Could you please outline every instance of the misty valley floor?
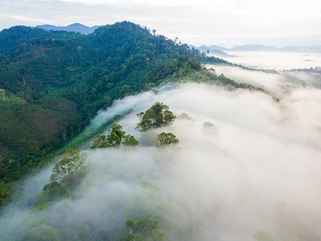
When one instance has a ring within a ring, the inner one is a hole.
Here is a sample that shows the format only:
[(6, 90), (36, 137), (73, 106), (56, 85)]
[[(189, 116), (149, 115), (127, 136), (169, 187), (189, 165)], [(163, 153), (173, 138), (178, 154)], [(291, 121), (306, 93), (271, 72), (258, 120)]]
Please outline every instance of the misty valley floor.
[[(52, 166), (29, 178), (25, 181), (22, 193), (15, 201), (6, 208), (4, 215), (0, 219), (0, 232), (6, 240), (18, 240), (25, 231), (41, 221), (59, 229), (73, 237), (85, 226), (90, 227), (92, 234), (91, 240), (98, 240), (102, 230), (109, 233), (111, 239), (117, 237), (119, 231), (123, 229), (128, 217), (135, 217), (143, 213), (160, 217), (162, 227), (168, 240), (213, 241), (315, 241), (321, 239), (321, 142), (321, 111), (319, 107), (321, 100), (321, 92), (313, 79), (305, 78), (304, 82), (270, 74), (241, 70), (237, 68), (223, 69), (214, 67), (241, 82), (245, 82), (265, 88), (267, 93), (250, 90), (231, 90), (207, 84), (188, 83), (160, 88), (157, 92), (147, 92), (120, 100), (107, 110), (101, 111), (93, 121), (91, 125), (100, 125), (118, 114), (131, 110), (120, 122), (127, 132), (136, 136), (142, 144), (131, 148), (98, 149), (92, 150), (85, 148), (81, 153), (88, 164), (89, 172), (77, 190), (75, 198), (58, 201), (41, 211), (32, 210), (30, 206), (49, 178)], [(136, 129), (137, 114), (147, 109), (157, 100), (169, 105), (178, 118), (171, 126), (142, 133)], [(151, 141), (161, 131), (170, 131), (176, 134), (180, 141), (178, 145), (163, 148), (155, 147)], [(277, 102), (272, 95), (278, 95)]]

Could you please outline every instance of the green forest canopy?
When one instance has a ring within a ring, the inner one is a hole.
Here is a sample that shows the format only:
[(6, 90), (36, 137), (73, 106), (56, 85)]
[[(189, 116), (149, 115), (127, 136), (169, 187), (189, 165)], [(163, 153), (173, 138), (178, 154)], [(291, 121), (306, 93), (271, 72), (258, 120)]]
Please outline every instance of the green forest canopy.
[(98, 28), (93, 34), (86, 36), (74, 33), (60, 32), (50, 32), (39, 29), (20, 26), (11, 28), (0, 32), (0, 87), (1, 91), (0, 106), (0, 180), (7, 182), (17, 179), (31, 167), (37, 166), (45, 155), (61, 146), (79, 133), (100, 108), (108, 106), (116, 99), (159, 85), (165, 78), (187, 74), (201, 68), (200, 63), (201, 56), (198, 51), (186, 45), (179, 44), (162, 36), (156, 36), (147, 29), (129, 22), (122, 22)]

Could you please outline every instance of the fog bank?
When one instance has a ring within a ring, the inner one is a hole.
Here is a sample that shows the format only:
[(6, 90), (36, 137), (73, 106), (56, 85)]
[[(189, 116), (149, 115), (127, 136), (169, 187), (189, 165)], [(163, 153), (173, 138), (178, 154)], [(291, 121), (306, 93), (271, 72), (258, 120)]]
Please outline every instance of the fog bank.
[[(290, 77), (249, 71), (228, 67), (215, 67), (217, 72), (221, 72), (240, 81), (263, 87), (272, 94), (281, 97), (277, 102), (270, 94), (248, 90), (230, 90), (212, 85), (190, 83), (162, 88), (156, 92), (151, 91), (119, 101), (110, 108), (99, 113), (92, 123), (96, 128), (107, 120), (120, 113), (128, 113), (120, 122), (127, 132), (137, 137), (141, 145), (130, 148), (121, 147), (108, 149), (82, 150), (82, 155), (88, 163), (89, 172), (77, 190), (74, 199), (61, 200), (41, 211), (31, 210), (26, 200), (22, 205), (10, 206), (0, 218), (0, 233), (4, 236), (4, 240), (19, 240), (22, 234), (39, 222), (43, 222), (55, 227), (70, 235), (70, 240), (81, 240), (77, 235), (80, 229), (88, 229), (92, 235), (82, 240), (119, 240), (119, 233), (124, 229), (126, 220), (130, 217), (138, 217), (145, 214), (151, 214), (160, 217), (168, 240), (177, 241), (189, 240), (194, 241), (317, 241), (321, 239), (321, 107), (321, 91), (310, 78), (305, 78), (305, 85)], [(187, 114), (188, 118), (179, 117), (171, 126), (142, 133), (135, 128), (139, 118), (135, 115), (145, 110), (157, 101), (165, 102), (176, 115)], [(150, 138), (163, 131), (170, 131), (176, 134), (180, 141), (178, 145), (160, 148), (150, 144)], [(36, 196), (39, 191), (42, 182), (45, 186), (52, 166), (30, 179), (24, 184), (30, 196)], [(32, 202), (33, 198), (24, 198)]]
[(233, 63), (255, 68), (283, 70), (308, 68), (313, 67), (321, 67), (321, 53), (313, 52), (307, 52), (273, 51), (227, 51), (228, 55), (223, 58)]

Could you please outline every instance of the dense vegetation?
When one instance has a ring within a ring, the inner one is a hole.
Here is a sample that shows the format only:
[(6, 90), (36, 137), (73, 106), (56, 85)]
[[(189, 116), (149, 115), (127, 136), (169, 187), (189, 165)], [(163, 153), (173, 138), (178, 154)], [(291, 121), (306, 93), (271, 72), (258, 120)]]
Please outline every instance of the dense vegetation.
[(141, 118), (141, 119), (137, 126), (141, 131), (146, 131), (153, 128), (158, 128), (163, 127), (170, 124), (171, 123), (175, 120), (176, 116), (170, 111), (168, 106), (162, 103), (157, 102), (150, 108), (144, 112), (143, 112), (137, 115)]
[(158, 85), (166, 78), (185, 75), (201, 68), (199, 62), (201, 57), (197, 51), (185, 45), (179, 44), (164, 37), (153, 34), (147, 29), (129, 22), (124, 22), (98, 28), (94, 33), (85, 36), (75, 33), (45, 31), (40, 29), (19, 26), (0, 32), (0, 179), (5, 183), (17, 179), (31, 167), (37, 166), (45, 155), (61, 146), (79, 133), (100, 108), (110, 105), (114, 100), (143, 90)]
[(176, 144), (179, 142), (178, 138), (172, 133), (167, 133), (163, 132), (158, 135), (157, 143), (159, 146), (163, 146), (167, 145)]
[[(100, 231), (100, 235), (96, 235), (101, 239), (94, 239), (95, 235), (91, 234), (92, 230), (85, 225), (74, 230), (69, 230), (67, 231), (60, 227), (56, 227), (45, 222), (40, 222), (33, 225), (30, 229), (26, 230), (26, 233), (18, 240), (25, 241), (61, 241), (65, 240), (74, 241), (84, 241), (107, 240), (130, 241), (165, 241), (169, 239), (166, 236), (163, 228), (161, 227), (160, 218), (148, 215), (140, 217), (127, 219), (125, 224), (125, 228), (116, 235), (115, 239), (111, 239), (110, 236), (114, 236), (109, 234), (108, 235), (108, 231)], [(70, 232), (68, 235), (68, 231)]]
[(134, 220), (131, 219), (126, 222), (127, 229), (125, 237), (124, 236), (123, 241), (162, 241), (166, 240), (166, 239), (165, 235), (160, 226), (159, 221), (157, 218), (153, 217), (144, 217), (146, 218), (142, 218)]
[(82, 178), (86, 175), (87, 171), (87, 167), (84, 158), (81, 157), (79, 150), (68, 150), (63, 156), (63, 157), (55, 166), (50, 177), (50, 182), (44, 187), (43, 191), (40, 196), (36, 206), (40, 209), (47, 207), (48, 203), (57, 199), (71, 197), (73, 189), (80, 184)]
[[(38, 222), (37, 215), (34, 215), (34, 219), (19, 240), (24, 241), (47, 241), (76, 240), (74, 241), (103, 240), (136, 241), (163, 241), (168, 240), (161, 226), (161, 219), (152, 215), (151, 211), (145, 210), (137, 216), (132, 214), (125, 220), (126, 223), (120, 224), (124, 228), (114, 230), (115, 234), (107, 229), (98, 231), (95, 227), (91, 226), (91, 228), (85, 226), (78, 228), (66, 229), (54, 223), (50, 223), (50, 220)], [(49, 182), (38, 196), (37, 200), (32, 206), (34, 214), (43, 212), (49, 209), (56, 201), (71, 200), (77, 200), (77, 186), (88, 183), (85, 178), (89, 174), (90, 166), (85, 154), (73, 149), (66, 152), (55, 165), (50, 176)], [(108, 134), (99, 136), (94, 140), (92, 148), (116, 148), (122, 145), (136, 146), (139, 144), (135, 137), (128, 134), (119, 123), (113, 123)], [(152, 119), (153, 125), (148, 129), (155, 129), (169, 125), (174, 121), (175, 115), (170, 111), (168, 106), (162, 103), (157, 102), (147, 110), (140, 115), (142, 119), (140, 122), (148, 117), (148, 120)], [(178, 140), (174, 134), (162, 132), (158, 136), (155, 144), (162, 146), (174, 144), (178, 143)], [(147, 186), (142, 186), (146, 192), (151, 192)], [(113, 239), (109, 238), (113, 235)], [(143, 132), (147, 130), (140, 130)]]
[(128, 134), (124, 131), (122, 126), (115, 122), (112, 126), (110, 133), (107, 135), (101, 135), (96, 138), (91, 148), (103, 148), (116, 147), (121, 145), (131, 146), (135, 146), (139, 144), (139, 143), (134, 136)]
[[(169, 106), (159, 102), (157, 102), (144, 112), (142, 112), (137, 115), (140, 119), (137, 125), (137, 129), (143, 132), (153, 129), (164, 127), (170, 125), (176, 118), (175, 114), (171, 110), (170, 112)], [(126, 133), (121, 125), (114, 122), (108, 135), (103, 134), (94, 139), (91, 149), (100, 148), (104, 148), (117, 147), (121, 145), (130, 146), (136, 146), (140, 143), (135, 137)], [(162, 132), (164, 133), (159, 134), (155, 143), (159, 146), (174, 144), (178, 143), (179, 141), (176, 136), (172, 133), (166, 133)]]

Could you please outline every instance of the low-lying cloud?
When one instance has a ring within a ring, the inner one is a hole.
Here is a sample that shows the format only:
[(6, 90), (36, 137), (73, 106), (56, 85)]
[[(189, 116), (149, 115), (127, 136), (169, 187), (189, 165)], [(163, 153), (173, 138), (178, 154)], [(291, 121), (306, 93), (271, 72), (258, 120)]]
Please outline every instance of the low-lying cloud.
[[(124, 147), (108, 149), (82, 150), (82, 156), (86, 159), (89, 166), (89, 172), (76, 192), (74, 199), (58, 201), (43, 211), (36, 211), (29, 208), (32, 198), (22, 195), (23, 204), (9, 206), (0, 219), (0, 233), (8, 240), (19, 240), (19, 235), (33, 227), (32, 222), (42, 221), (60, 229), (70, 235), (68, 240), (82, 240), (78, 237), (80, 229), (89, 230), (90, 235), (83, 240), (119, 240), (119, 233), (124, 229), (126, 219), (148, 213), (161, 217), (163, 227), (169, 240), (178, 241), (188, 240), (193, 241), (317, 241), (321, 239), (321, 120), (321, 90), (315, 87), (292, 84), (289, 88), (290, 79), (283, 81), (268, 77), (257, 79), (263, 86), (282, 97), (278, 102), (268, 94), (249, 90), (230, 90), (206, 84), (184, 84), (123, 99), (99, 115), (92, 123), (98, 125), (109, 119), (114, 115), (130, 109), (133, 110), (120, 121), (126, 131), (134, 135), (141, 141), (162, 131), (170, 131), (176, 134), (180, 141), (178, 145), (162, 148), (147, 144), (143, 141), (140, 146), (129, 148)], [(141, 133), (135, 128), (138, 121), (136, 114), (147, 109), (156, 101), (165, 102), (178, 116), (185, 113), (185, 118), (180, 117), (169, 127), (154, 130), (149, 133)], [(50, 167), (25, 182), (25, 188), (35, 196), (41, 189), (41, 181), (45, 185), (48, 180)], [(251, 84), (255, 84), (254, 79), (247, 78)]]

